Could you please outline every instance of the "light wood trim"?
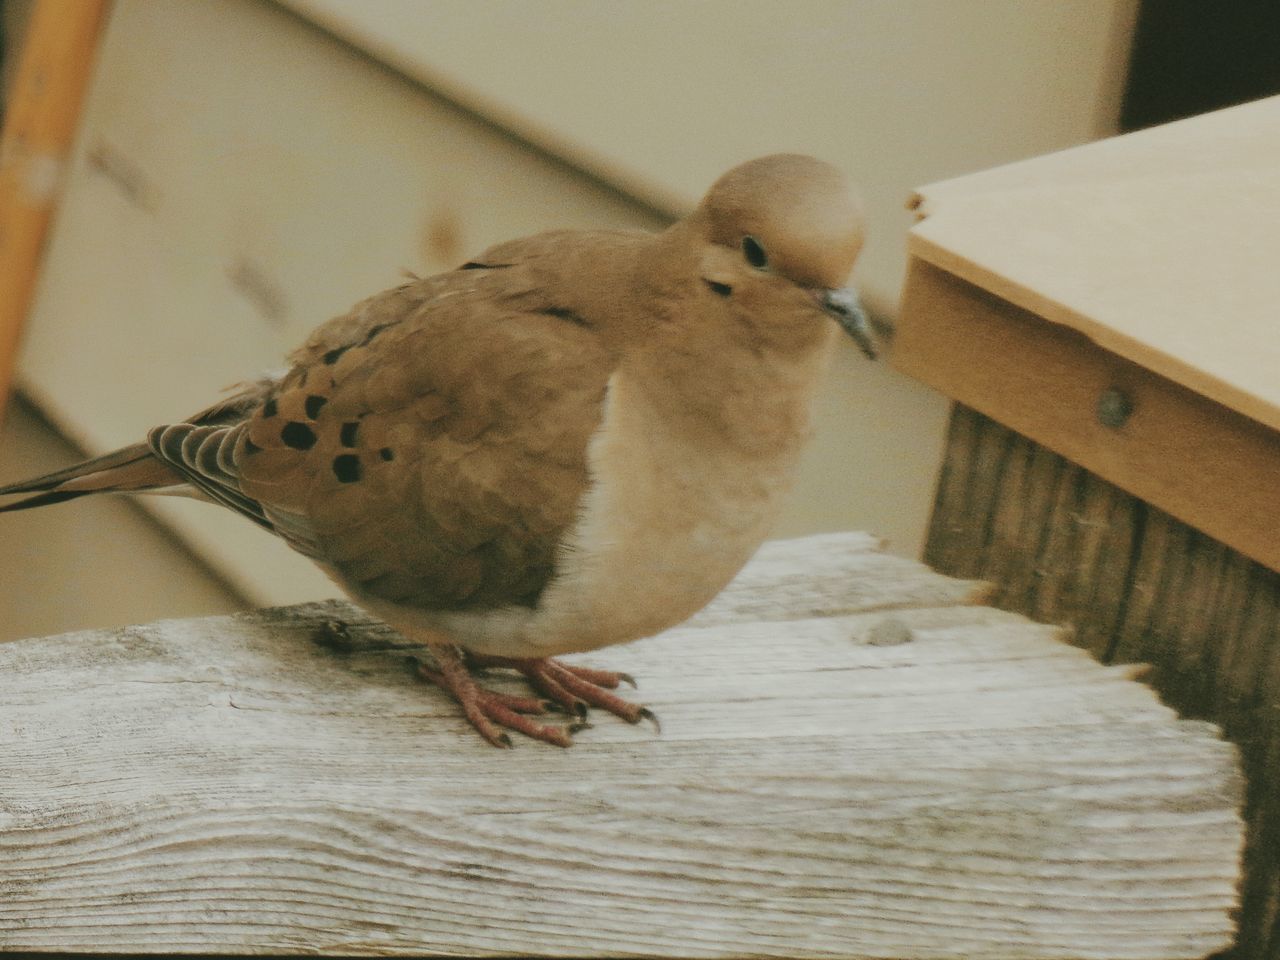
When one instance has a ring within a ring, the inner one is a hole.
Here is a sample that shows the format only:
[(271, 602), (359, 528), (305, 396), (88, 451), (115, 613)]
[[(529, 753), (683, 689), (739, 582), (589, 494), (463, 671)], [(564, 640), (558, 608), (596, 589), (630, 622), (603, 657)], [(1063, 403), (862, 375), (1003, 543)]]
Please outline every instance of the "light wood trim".
[(1049, 321), (1079, 330), (1103, 348), (1276, 430), (1280, 430), (1280, 343), (1274, 335), (1275, 304), (1280, 298), (1274, 238), (1280, 207), (1280, 95), (1237, 107), (920, 188), (915, 203), (922, 220), (908, 233), (909, 252)]
[(33, 10), (5, 119), (0, 154), (0, 416), (8, 393), (21, 332), (35, 288), (48, 229), (57, 204), (68, 155), (75, 136), (98, 42), (110, 0), (38, 0)]
[[(895, 346), (894, 365), (903, 371), (1043, 445), (1272, 569), (1280, 570), (1280, 511), (1275, 510), (1274, 479), (1280, 475), (1280, 440), (1275, 431), (1103, 349), (1078, 332), (1047, 321), (917, 258), (911, 262)], [(1099, 423), (1096, 406), (1104, 389), (1119, 388), (1131, 399), (1135, 410), (1124, 425), (1114, 430)]]

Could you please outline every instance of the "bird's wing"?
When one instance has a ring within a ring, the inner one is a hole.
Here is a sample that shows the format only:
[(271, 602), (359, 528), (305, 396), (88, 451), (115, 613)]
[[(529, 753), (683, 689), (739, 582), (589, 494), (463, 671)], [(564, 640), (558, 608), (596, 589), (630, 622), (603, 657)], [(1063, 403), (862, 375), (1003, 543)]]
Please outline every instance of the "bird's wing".
[(349, 313), (322, 326), (291, 357), (292, 369), (238, 406), (236, 397), (184, 423), (155, 428), (148, 439), (153, 452), (211, 498), (275, 531), (293, 546), (331, 569), (359, 593), (408, 605), (457, 609), (533, 602), (551, 575), (557, 547), (587, 486), (586, 447), (598, 424), (612, 362), (590, 326), (547, 296), (539, 279), (547, 267), (522, 264), (520, 254), (538, 254), (506, 243), (501, 265), (484, 263), (408, 284), (366, 300)]

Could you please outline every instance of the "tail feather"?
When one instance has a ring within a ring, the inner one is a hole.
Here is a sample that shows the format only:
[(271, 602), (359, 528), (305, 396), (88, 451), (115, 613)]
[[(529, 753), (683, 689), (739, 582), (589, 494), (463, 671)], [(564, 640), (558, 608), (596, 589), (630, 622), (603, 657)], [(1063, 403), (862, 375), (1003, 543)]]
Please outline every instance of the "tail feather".
[(153, 456), (148, 446), (142, 442), (39, 477), (0, 487), (0, 496), (34, 493), (39, 495), (0, 507), (0, 512), (26, 509), (66, 500), (93, 493), (108, 492), (137, 492), (182, 484), (185, 480), (171, 468)]
[(56, 491), (36, 495), (10, 504), (0, 505), (0, 513), (7, 512), (14, 512), (42, 506), (88, 495), (89, 491), (73, 492), (60, 492)]

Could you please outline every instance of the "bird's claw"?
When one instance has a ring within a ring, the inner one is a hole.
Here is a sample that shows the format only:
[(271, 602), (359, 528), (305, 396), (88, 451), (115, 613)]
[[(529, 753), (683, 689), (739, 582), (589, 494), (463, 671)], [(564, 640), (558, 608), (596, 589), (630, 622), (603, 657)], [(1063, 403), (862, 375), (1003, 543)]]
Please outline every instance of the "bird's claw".
[[(591, 727), (586, 718), (593, 707), (609, 712), (633, 724), (647, 719), (659, 733), (661, 728), (656, 715), (648, 708), (628, 701), (611, 692), (623, 683), (636, 687), (635, 679), (629, 674), (567, 664), (552, 658), (510, 658), (459, 651), (457, 655), (469, 670), (482, 672), (494, 668), (512, 669), (523, 675), (534, 689), (547, 699), (540, 701), (548, 709), (559, 709), (575, 718), (564, 728), (552, 728), (572, 734)], [(514, 726), (497, 717), (490, 716), (492, 720), (505, 726), (528, 733), (522, 726), (547, 727), (527, 720), (519, 726)], [(490, 697), (506, 697), (477, 687), (483, 699)], [(560, 743), (559, 739), (552, 739), (540, 734), (528, 734), (544, 741)], [(432, 671), (422, 672), (430, 680)]]
[(437, 653), (438, 670), (414, 658), (410, 658), (418, 675), (447, 691), (457, 700), (469, 722), (488, 743), (501, 748), (511, 748), (514, 744), (507, 730), (521, 733), (533, 739), (564, 747), (572, 746), (572, 734), (582, 727), (571, 723), (567, 727), (539, 722), (532, 716), (546, 713), (551, 704), (545, 699), (516, 696), (480, 687), (469, 674), (455, 652), (452, 657), (433, 646), (433, 652)]

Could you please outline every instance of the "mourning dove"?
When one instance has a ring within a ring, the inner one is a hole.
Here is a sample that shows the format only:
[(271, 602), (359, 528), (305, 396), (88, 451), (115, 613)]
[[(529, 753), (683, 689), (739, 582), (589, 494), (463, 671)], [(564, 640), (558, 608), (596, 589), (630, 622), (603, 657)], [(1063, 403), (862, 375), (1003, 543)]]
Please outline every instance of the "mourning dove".
[[(863, 217), (842, 173), (826, 163), (801, 155), (774, 155), (739, 165), (719, 179), (692, 213), (660, 234), (558, 230), (498, 245), (452, 271), (379, 293), (318, 328), (289, 358), (288, 372), (252, 383), (186, 421), (152, 428), (146, 441), (0, 492), (40, 494), (0, 509), (19, 509), (101, 492), (182, 493), (229, 507), (280, 537), (319, 565), (349, 597), (434, 656), (419, 672), (452, 694), (486, 741), (509, 747), (504, 728), (567, 747), (573, 729), (534, 718), (548, 706), (603, 708), (633, 722), (653, 715), (611, 692), (624, 675), (564, 664), (553, 657), (643, 638), (678, 624), (709, 602), (743, 566), (771, 529), (808, 434), (811, 400), (839, 324), (874, 357), (866, 320), (846, 283), (863, 242)], [(477, 665), (515, 667), (549, 700), (509, 696), (480, 686), (469, 670)]]

